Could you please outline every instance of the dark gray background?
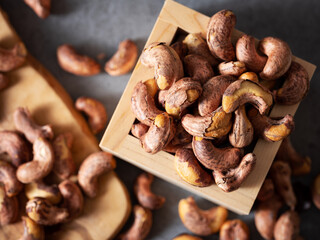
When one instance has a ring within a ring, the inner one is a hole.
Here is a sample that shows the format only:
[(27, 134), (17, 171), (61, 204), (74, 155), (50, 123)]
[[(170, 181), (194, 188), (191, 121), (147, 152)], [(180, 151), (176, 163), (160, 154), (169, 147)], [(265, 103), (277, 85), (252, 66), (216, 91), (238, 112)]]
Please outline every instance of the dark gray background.
[[(106, 57), (101, 63), (110, 58), (117, 48), (119, 42), (127, 38), (133, 39), (138, 45), (141, 51), (154, 24), (163, 4), (163, 0), (52, 0), (52, 14), (45, 20), (40, 19), (20, 0), (0, 0), (0, 6), (7, 11), (12, 24), (26, 45), (30, 53), (40, 61), (60, 82), (66, 89), (73, 99), (83, 95), (97, 98), (105, 104), (110, 118), (131, 74), (118, 77), (112, 77), (104, 73), (91, 77), (77, 77), (65, 72), (58, 66), (55, 53), (58, 46), (64, 43), (69, 43), (73, 45), (83, 53), (95, 57), (101, 53), (105, 53)], [(305, 0), (270, 0), (266, 1), (242, 0), (200, 0), (196, 1), (188, 0), (178, 0), (183, 4), (209, 16), (222, 9), (228, 8), (234, 11), (237, 17), (237, 29), (259, 38), (267, 36), (276, 36), (288, 42), (294, 55), (298, 56), (318, 66), (320, 62), (320, 33), (319, 29), (320, 17), (320, 2), (316, 0), (311, 1)], [(296, 179), (310, 185), (313, 178), (320, 172), (319, 155), (320, 143), (318, 139), (320, 131), (319, 97), (320, 87), (318, 68), (311, 82), (311, 88), (309, 94), (301, 104), (295, 117), (296, 128), (293, 134), (293, 143), (302, 154), (309, 155), (313, 162), (311, 175)], [(188, 232), (184, 227), (178, 216), (177, 205), (179, 200), (192, 194), (156, 178), (153, 187), (155, 192), (165, 196), (167, 200), (163, 208), (154, 212), (154, 223), (150, 234), (147, 239), (170, 239), (181, 232)], [(320, 211), (313, 206), (310, 210), (301, 213), (301, 235), (308, 239), (320, 239)], [(136, 203), (132, 193), (132, 183), (141, 170), (119, 159), (116, 171), (129, 189), (133, 203)], [(241, 216), (250, 227), (252, 239), (262, 239), (254, 228), (252, 214), (248, 216)], [(203, 199), (196, 197), (197, 202), (201, 208), (208, 208), (214, 205)], [(218, 239), (218, 235), (215, 235), (204, 239)], [(229, 218), (240, 217), (231, 212)]]

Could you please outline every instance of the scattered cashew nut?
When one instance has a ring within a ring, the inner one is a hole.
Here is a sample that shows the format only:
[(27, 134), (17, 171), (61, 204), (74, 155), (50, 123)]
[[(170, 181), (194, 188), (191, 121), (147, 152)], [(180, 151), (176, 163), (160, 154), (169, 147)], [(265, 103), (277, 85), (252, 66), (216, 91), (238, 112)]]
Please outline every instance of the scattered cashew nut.
[(208, 60), (206, 59), (202, 56), (194, 54), (189, 54), (183, 59), (184, 67), (185, 70), (190, 77), (194, 80), (199, 82), (203, 84), (208, 80), (214, 76), (214, 72)]
[(7, 196), (6, 192), (3, 186), (0, 185), (0, 226), (3, 226), (14, 222), (18, 219), (19, 213), (19, 202), (16, 196), (11, 197)]
[(8, 49), (0, 48), (0, 72), (8, 72), (13, 70), (17, 68), (22, 65), (25, 61), (27, 55), (27, 51), (23, 43), (19, 43), (15, 44), (15, 45), (12, 49)]
[(22, 190), (23, 186), (18, 180), (16, 176), (16, 169), (10, 163), (0, 160), (0, 185), (3, 185), (5, 190), (6, 195), (9, 197), (11, 197), (15, 196)]
[(61, 198), (61, 194), (57, 186), (55, 185), (46, 185), (44, 182), (40, 181), (35, 181), (37, 182), (32, 182), (26, 185), (25, 188), (25, 194), (26, 196), (29, 200), (35, 198), (35, 197), (39, 197), (44, 198), (48, 200), (53, 204), (57, 204), (60, 202)]
[(22, 216), (22, 220), (24, 228), (23, 235), (19, 240), (43, 240), (45, 239), (45, 235), (44, 228), (28, 217)]
[(50, 14), (51, 4), (51, 0), (24, 0), (24, 1), (29, 7), (33, 9), (33, 10), (38, 16), (39, 17), (43, 19), (47, 18)]
[(240, 240), (249, 240), (250, 238), (250, 234), (249, 229), (246, 223), (239, 219), (232, 219), (234, 220), (229, 220), (225, 222), (224, 223), (221, 227), (219, 236), (219, 240), (235, 240), (233, 239)]
[(277, 221), (274, 228), (274, 236), (275, 240), (290, 240), (295, 239), (299, 236), (300, 228), (300, 220), (299, 216), (295, 211), (291, 211), (289, 210), (282, 214)]

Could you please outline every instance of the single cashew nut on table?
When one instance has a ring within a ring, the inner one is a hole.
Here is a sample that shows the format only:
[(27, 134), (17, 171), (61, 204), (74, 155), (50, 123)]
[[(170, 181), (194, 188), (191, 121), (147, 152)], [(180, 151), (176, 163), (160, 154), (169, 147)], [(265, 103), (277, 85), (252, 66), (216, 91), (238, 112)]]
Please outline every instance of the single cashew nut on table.
[(35, 197), (39, 197), (44, 198), (48, 200), (53, 204), (57, 204), (60, 202), (61, 198), (61, 194), (57, 186), (55, 185), (47, 185), (43, 182), (40, 180), (41, 181), (32, 182), (26, 185), (25, 188), (25, 194), (26, 196), (29, 200), (35, 198)]
[(50, 14), (51, 4), (51, 0), (24, 0), (24, 1), (29, 7), (33, 9), (33, 10), (38, 16), (39, 17), (43, 19), (47, 18)]
[(246, 223), (239, 219), (232, 219), (234, 220), (229, 220), (224, 223), (221, 227), (219, 235), (219, 240), (235, 240), (233, 239), (240, 240), (249, 240), (250, 238), (250, 234), (249, 229)]
[(45, 239), (45, 235), (44, 228), (28, 217), (22, 216), (22, 220), (24, 229), (22, 237), (18, 240), (43, 240)]
[(5, 190), (3, 186), (0, 185), (0, 226), (3, 226), (14, 222), (18, 219), (19, 213), (19, 202), (16, 196), (10, 197), (7, 195)]
[(27, 55), (27, 51), (23, 43), (19, 43), (15, 44), (13, 48), (9, 49), (0, 48), (0, 72), (8, 72), (13, 70), (21, 66), (25, 61)]
[(16, 176), (16, 170), (14, 166), (13, 166), (9, 163), (2, 160), (0, 160), (0, 185), (2, 185), (4, 187), (6, 195), (10, 197), (16, 196), (21, 190), (22, 190), (23, 186)]

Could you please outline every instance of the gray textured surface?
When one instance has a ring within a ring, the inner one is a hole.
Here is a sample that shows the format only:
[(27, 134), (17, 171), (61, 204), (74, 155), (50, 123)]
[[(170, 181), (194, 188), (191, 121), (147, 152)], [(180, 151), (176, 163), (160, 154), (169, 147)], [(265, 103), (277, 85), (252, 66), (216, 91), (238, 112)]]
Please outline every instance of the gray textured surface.
[[(0, 0), (0, 6), (8, 13), (13, 25), (31, 53), (35, 57), (56, 77), (74, 99), (82, 95), (94, 97), (105, 103), (110, 118), (130, 76), (112, 77), (104, 73), (91, 77), (77, 77), (63, 71), (57, 64), (55, 52), (57, 47), (63, 43), (70, 43), (82, 52), (94, 57), (101, 53), (105, 53), (106, 57), (101, 63), (110, 57), (116, 51), (118, 43), (123, 39), (130, 38), (136, 41), (141, 51), (163, 4), (163, 0), (92, 0), (88, 1), (70, 0), (53, 0), (52, 13), (47, 20), (41, 20), (20, 0)], [(236, 13), (238, 21), (236, 28), (258, 38), (269, 36), (276, 36), (288, 42), (294, 54), (319, 66), (320, 62), (320, 36), (318, 23), (320, 22), (320, 2), (316, 0), (305, 1), (289, 0), (280, 1), (276, 0), (260, 1), (250, 0), (246, 1), (232, 0), (201, 0), (196, 1), (188, 0), (178, 0), (183, 4), (207, 15), (211, 15), (219, 10), (227, 8), (231, 9)], [(293, 142), (299, 152), (309, 155), (313, 161), (312, 174), (297, 180), (310, 184), (315, 175), (320, 172), (319, 157), (320, 142), (318, 138), (320, 134), (320, 98), (319, 68), (312, 79), (310, 93), (302, 103), (295, 117), (296, 127), (293, 137)], [(153, 186), (155, 192), (164, 195), (167, 199), (165, 206), (160, 210), (154, 212), (154, 223), (148, 239), (170, 239), (181, 232), (187, 232), (178, 217), (177, 206), (179, 200), (191, 194), (159, 179), (156, 179)], [(313, 207), (309, 210), (301, 213), (301, 234), (306, 239), (320, 239), (320, 211)], [(142, 171), (118, 159), (118, 166), (116, 171), (129, 189), (133, 202), (135, 202), (132, 193), (132, 181)], [(240, 217), (250, 225), (252, 239), (261, 239), (254, 227), (252, 215)], [(214, 204), (200, 198), (196, 198), (201, 208), (209, 208)], [(218, 239), (217, 234), (205, 239)], [(239, 217), (230, 212), (229, 218)]]

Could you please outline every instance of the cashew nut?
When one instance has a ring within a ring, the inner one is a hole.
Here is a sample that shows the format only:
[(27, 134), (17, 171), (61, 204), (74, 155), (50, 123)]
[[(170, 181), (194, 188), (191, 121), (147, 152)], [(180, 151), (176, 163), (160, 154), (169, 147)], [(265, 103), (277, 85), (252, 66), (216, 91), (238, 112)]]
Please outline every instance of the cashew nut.
[(142, 146), (146, 152), (153, 154), (158, 152), (162, 150), (172, 139), (175, 134), (175, 125), (172, 117), (171, 117), (165, 112), (156, 116), (154, 121), (151, 125), (147, 133), (143, 135), (140, 139)]
[(195, 155), (202, 165), (211, 170), (227, 171), (231, 168), (238, 166), (243, 155), (243, 150), (238, 148), (233, 148), (229, 147), (223, 148), (216, 148), (209, 139), (207, 140), (200, 137), (194, 137), (192, 144), (193, 150)]
[(51, 0), (24, 0), (24, 1), (38, 16), (39, 17), (43, 19), (47, 18), (50, 14), (51, 4)]
[(271, 198), (266, 201), (259, 202), (255, 211), (254, 217), (255, 225), (258, 231), (263, 238), (268, 240), (272, 240), (273, 238), (273, 233), (277, 218), (278, 212), (283, 205), (282, 201), (281, 200), (277, 195), (273, 195)]
[(295, 211), (291, 211), (289, 210), (282, 214), (277, 221), (274, 228), (274, 236), (275, 240), (290, 240), (295, 239), (299, 236), (300, 228), (300, 220), (299, 216)]
[(93, 133), (96, 134), (102, 131), (106, 126), (108, 117), (107, 118), (107, 113), (105, 108), (103, 104), (99, 101), (95, 99), (87, 97), (80, 97), (76, 100), (75, 104), (75, 108), (80, 111), (83, 111), (88, 117), (89, 125)]
[(230, 130), (232, 126), (232, 114), (224, 112), (221, 107), (220, 107), (210, 114), (205, 116), (194, 116), (190, 114), (186, 114), (181, 121), (184, 128), (188, 133), (194, 136), (206, 138), (210, 139), (215, 138), (219, 138), (227, 134)]
[(187, 45), (189, 55), (190, 54), (192, 54), (199, 55), (205, 58), (209, 62), (211, 66), (215, 66), (218, 65), (219, 61), (212, 55), (206, 42), (201, 36), (199, 33), (191, 33), (187, 35), (183, 41), (183, 43)]
[(182, 60), (183, 60), (186, 55), (187, 55), (188, 49), (187, 44), (185, 44), (185, 43), (181, 41), (178, 41), (170, 45), (171, 48), (175, 50), (178, 55), (181, 61)]
[(9, 80), (7, 76), (2, 73), (0, 73), (0, 90), (5, 89), (9, 84)]
[(245, 63), (240, 61), (231, 61), (227, 62), (223, 62), (218, 65), (218, 69), (221, 75), (229, 75), (233, 76), (238, 77), (247, 70), (246, 67)]
[(69, 215), (67, 209), (65, 208), (60, 208), (53, 205), (52, 204), (49, 200), (43, 198), (37, 197), (30, 200), (26, 203), (26, 212), (29, 218), (31, 219), (38, 224), (43, 225), (53, 225), (65, 222)]
[(57, 56), (58, 62), (61, 68), (70, 73), (80, 76), (90, 76), (98, 74), (100, 71), (100, 66), (98, 62), (88, 56), (78, 54), (72, 45), (64, 44), (60, 46), (59, 46), (57, 50)]
[(144, 240), (150, 232), (152, 224), (152, 212), (148, 209), (142, 207), (138, 205), (135, 205), (133, 210), (134, 214), (134, 222), (130, 229), (126, 232), (123, 234), (119, 235), (119, 240)]
[(112, 170), (116, 167), (116, 162), (112, 155), (108, 153), (104, 152), (96, 152), (89, 155), (82, 163), (79, 169), (78, 174), (78, 182), (80, 186), (87, 196), (91, 197), (91, 198), (95, 197), (98, 193), (98, 178), (99, 176)]
[(134, 192), (136, 197), (137, 197), (139, 204), (145, 208), (152, 210), (158, 209), (161, 208), (165, 201), (165, 198), (161, 196), (157, 195), (156, 195), (152, 192), (151, 191), (151, 185), (153, 181), (154, 177), (149, 173), (141, 173), (137, 178), (134, 185)]
[(108, 62), (107, 61), (104, 68), (107, 73), (113, 76), (117, 76), (125, 74), (129, 72), (134, 66), (136, 62), (138, 54), (138, 49), (135, 43), (128, 39), (121, 42), (120, 43), (117, 51)]
[(57, 186), (55, 185), (46, 185), (44, 182), (40, 181), (36, 181), (38, 182), (33, 182), (26, 185), (25, 188), (25, 194), (26, 196), (29, 200), (35, 198), (35, 197), (39, 197), (44, 198), (48, 200), (53, 204), (57, 204), (60, 202), (61, 198), (61, 194)]
[(147, 134), (147, 132), (149, 128), (150, 127), (140, 122), (139, 123), (133, 124), (131, 130), (132, 135), (138, 138), (139, 140), (146, 132)]
[(203, 90), (202, 94), (199, 99), (198, 108), (199, 113), (201, 116), (205, 116), (211, 113), (217, 109), (220, 106), (222, 99), (223, 94), (229, 85), (237, 79), (233, 77), (228, 75), (220, 75), (212, 78), (206, 82), (203, 86)]
[(270, 171), (272, 180), (273, 180), (277, 193), (282, 197), (284, 201), (291, 209), (292, 210), (294, 210), (297, 202), (295, 194), (293, 190), (292, 184), (291, 181), (291, 170), (289, 164), (285, 162), (279, 161), (275, 161), (272, 165)]
[(167, 92), (165, 98), (165, 106), (166, 112), (170, 115), (174, 117), (179, 117), (185, 109), (193, 103), (198, 99), (202, 92), (202, 88), (200, 83), (193, 80), (194, 79), (188, 78), (182, 78), (173, 84)]
[(169, 89), (173, 83), (183, 77), (184, 73), (183, 70), (183, 66), (181, 61), (178, 55), (175, 50), (163, 43), (156, 42), (151, 44), (146, 48), (143, 51), (140, 59), (142, 64), (148, 67), (153, 67), (155, 72), (155, 78), (158, 86), (161, 90), (165, 89)]
[(19, 166), (16, 174), (19, 181), (23, 183), (30, 183), (41, 179), (48, 175), (51, 171), (53, 167), (54, 161), (54, 152), (50, 142), (42, 138), (37, 138), (34, 142), (33, 147), (33, 151), (34, 155), (33, 160), (25, 163)]
[(66, 219), (65, 221), (69, 221), (80, 215), (83, 209), (84, 203), (84, 201), (82, 193), (80, 189), (77, 184), (68, 179), (60, 183), (58, 187), (60, 191), (63, 198), (63, 201), (62, 206), (68, 210), (69, 215)]
[(3, 185), (7, 196), (10, 197), (16, 196), (21, 190), (22, 190), (23, 186), (18, 180), (16, 176), (16, 169), (10, 163), (0, 160), (0, 186)]
[(216, 183), (219, 188), (226, 192), (230, 192), (235, 190), (239, 188), (240, 186), (251, 172), (252, 172), (255, 166), (257, 160), (256, 159), (256, 155), (253, 153), (248, 153), (242, 158), (240, 163), (237, 167), (228, 169), (228, 170), (223, 171), (219, 170), (214, 170), (213, 172), (213, 176)]
[(55, 159), (53, 167), (53, 172), (61, 179), (66, 179), (68, 178), (75, 173), (76, 169), (75, 163), (72, 156), (71, 149), (73, 141), (73, 137), (71, 133), (67, 132), (59, 135), (55, 138), (52, 145), (53, 147)]
[(229, 134), (229, 140), (231, 145), (235, 147), (242, 148), (247, 146), (252, 142), (254, 134), (254, 129), (246, 114), (245, 105), (241, 105), (235, 112), (235, 117), (232, 130)]
[(245, 72), (241, 74), (238, 78), (239, 79), (245, 79), (250, 80), (254, 82), (259, 83), (259, 79), (256, 73), (254, 72)]
[(198, 162), (198, 161), (193, 152), (192, 149), (182, 148), (178, 148), (178, 149), (175, 154), (174, 163), (175, 161), (175, 167), (177, 172), (182, 179), (192, 185), (200, 187), (204, 187), (209, 186), (213, 184), (213, 179), (211, 175), (202, 168)]
[(319, 209), (320, 209), (320, 174), (318, 174), (313, 181), (312, 188), (312, 200), (315, 206)]
[(0, 226), (3, 226), (16, 221), (19, 215), (19, 204), (18, 200), (16, 196), (11, 197), (7, 196), (7, 195), (3, 186), (0, 185)]
[(299, 176), (308, 174), (311, 170), (311, 158), (308, 156), (303, 156), (299, 153), (296, 150), (293, 146), (290, 139), (290, 136), (289, 136), (283, 140), (278, 151), (276, 158), (280, 160), (285, 161), (289, 163), (292, 170), (292, 175), (295, 176)]
[(274, 186), (272, 179), (268, 178), (267, 177), (264, 181), (263, 185), (261, 187), (259, 192), (257, 196), (257, 199), (260, 201), (265, 201), (269, 199), (273, 196), (275, 191)]
[(207, 43), (211, 52), (215, 57), (220, 59), (224, 61), (230, 61), (235, 59), (235, 50), (231, 42), (231, 38), (232, 32), (236, 23), (236, 16), (232, 11), (228, 10), (222, 10), (212, 16), (208, 24), (207, 33)]
[(45, 238), (45, 234), (44, 230), (42, 226), (38, 224), (28, 217), (22, 216), (22, 220), (24, 228), (23, 236), (18, 240), (44, 240)]
[(37, 125), (31, 117), (30, 113), (27, 108), (24, 108), (20, 107), (15, 110), (13, 117), (15, 126), (17, 130), (23, 133), (29, 142), (34, 143), (37, 138), (41, 138), (52, 139), (53, 137), (53, 131), (51, 126), (47, 125), (43, 126)]
[(286, 72), (285, 77), (285, 81), (283, 85), (280, 89), (274, 91), (274, 94), (276, 103), (287, 105), (292, 105), (297, 103), (301, 101), (307, 94), (309, 90), (310, 83), (309, 81), (309, 77), (308, 73), (303, 66), (296, 62), (292, 62), (290, 67), (288, 71)]
[(5, 153), (8, 155), (12, 163), (15, 167), (17, 167), (23, 163), (31, 160), (31, 152), (28, 144), (17, 132), (11, 131), (0, 131), (0, 154)]
[(145, 83), (140, 82), (138, 83), (137, 83), (133, 91), (133, 93), (131, 99), (131, 108), (137, 119), (144, 124), (148, 126), (152, 126), (151, 125), (157, 115), (163, 113), (156, 106), (154, 101), (154, 97), (151, 94), (149, 89)]
[(203, 239), (192, 235), (191, 235), (184, 233), (182, 234), (181, 234), (173, 238), (172, 240), (201, 240)]
[(23, 43), (19, 42), (11, 49), (6, 49), (0, 48), (0, 72), (8, 72), (17, 68), (22, 65), (25, 61), (27, 55), (27, 51)]
[(183, 60), (185, 70), (188, 75), (194, 80), (199, 82), (203, 84), (208, 80), (214, 76), (214, 72), (208, 60), (206, 59), (202, 56), (194, 54), (188, 54)]
[(260, 114), (264, 114), (273, 103), (273, 97), (270, 91), (266, 89), (259, 84), (255, 82), (248, 80), (237, 80), (229, 85), (225, 91), (223, 95), (222, 102), (222, 107), (225, 112), (229, 113), (234, 111), (240, 106), (246, 103), (250, 103), (254, 106), (259, 110)]
[(259, 43), (259, 50), (263, 53), (268, 56), (267, 61), (263, 69), (260, 73), (260, 77), (265, 80), (274, 80), (279, 78), (286, 73), (289, 68), (291, 64), (292, 58), (292, 54), (289, 45), (285, 42), (280, 39), (273, 37), (267, 37), (262, 39)]
[(250, 238), (250, 234), (249, 229), (246, 223), (239, 219), (232, 219), (234, 220), (229, 220), (224, 223), (221, 227), (219, 236), (219, 240), (235, 240), (233, 239), (240, 240), (249, 240)]
[(180, 218), (187, 229), (193, 233), (202, 236), (206, 236), (210, 235), (219, 231), (222, 225), (226, 221), (228, 214), (228, 210), (220, 206), (214, 207), (210, 209), (206, 210), (199, 209), (193, 197), (189, 197), (179, 201), (178, 209)]
[(256, 48), (255, 40), (252, 36), (246, 35), (244, 35), (238, 39), (236, 45), (236, 55), (238, 60), (244, 63), (248, 69), (254, 72), (260, 73), (263, 69), (266, 64), (267, 60), (267, 57), (262, 55), (258, 54)]

